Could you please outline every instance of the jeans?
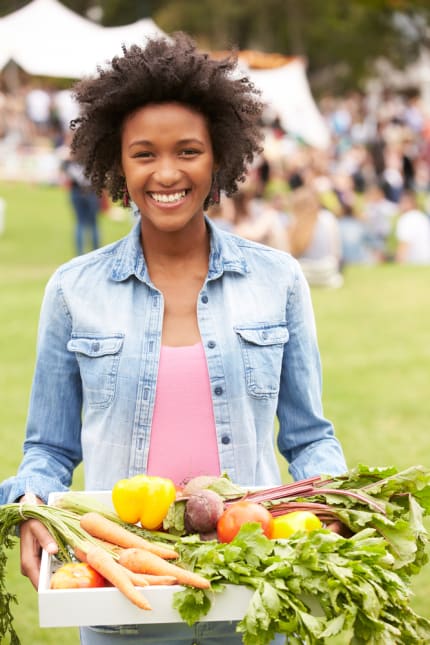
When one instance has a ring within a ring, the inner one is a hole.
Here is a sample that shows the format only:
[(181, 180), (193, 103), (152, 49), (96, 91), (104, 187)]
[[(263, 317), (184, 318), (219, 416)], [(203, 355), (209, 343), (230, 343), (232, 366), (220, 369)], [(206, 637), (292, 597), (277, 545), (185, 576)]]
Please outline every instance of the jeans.
[[(183, 623), (134, 625), (128, 625), (120, 627), (80, 628), (81, 640), (81, 645), (136, 645), (140, 644), (155, 645), (159, 644), (168, 645), (242, 645), (242, 634), (235, 632), (236, 623), (230, 622), (202, 622), (190, 627)], [(271, 645), (283, 645), (286, 641), (284, 636), (279, 635), (272, 641)]]
[(100, 206), (99, 199), (95, 193), (87, 191), (74, 185), (71, 189), (71, 200), (76, 217), (75, 240), (76, 251), (78, 255), (84, 254), (86, 232), (89, 236), (93, 250), (100, 246), (97, 218)]

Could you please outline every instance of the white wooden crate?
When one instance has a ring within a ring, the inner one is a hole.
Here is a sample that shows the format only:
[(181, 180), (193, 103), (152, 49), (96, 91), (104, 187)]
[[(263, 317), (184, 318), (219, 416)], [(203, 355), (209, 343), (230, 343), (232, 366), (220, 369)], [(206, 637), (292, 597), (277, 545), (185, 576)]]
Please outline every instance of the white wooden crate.
[[(59, 562), (43, 550), (38, 593), (40, 627), (60, 627), (102, 625), (156, 623), (174, 623), (181, 622), (180, 616), (173, 606), (173, 594), (185, 588), (179, 585), (143, 587), (140, 591), (150, 603), (152, 610), (143, 610), (134, 605), (114, 587), (83, 589), (66, 589), (56, 590), (50, 589), (51, 576)], [(211, 595), (212, 605), (208, 614), (204, 617), (204, 621), (218, 621), (241, 620), (245, 614), (253, 592), (247, 588), (228, 584), (223, 592)], [(112, 507), (110, 491), (92, 491), (87, 494)], [(51, 503), (57, 494), (52, 494), (49, 499)]]

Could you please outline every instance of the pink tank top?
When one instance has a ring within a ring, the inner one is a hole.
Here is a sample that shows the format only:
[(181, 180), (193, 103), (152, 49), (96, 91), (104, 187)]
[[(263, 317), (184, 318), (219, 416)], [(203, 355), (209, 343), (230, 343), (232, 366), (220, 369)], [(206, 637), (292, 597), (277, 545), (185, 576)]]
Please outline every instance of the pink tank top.
[(177, 486), (196, 476), (204, 474), (211, 475), (220, 475), (220, 470), (216, 431), (206, 359), (202, 343), (178, 347), (162, 346), (161, 349), (147, 469), (148, 474), (171, 478)]

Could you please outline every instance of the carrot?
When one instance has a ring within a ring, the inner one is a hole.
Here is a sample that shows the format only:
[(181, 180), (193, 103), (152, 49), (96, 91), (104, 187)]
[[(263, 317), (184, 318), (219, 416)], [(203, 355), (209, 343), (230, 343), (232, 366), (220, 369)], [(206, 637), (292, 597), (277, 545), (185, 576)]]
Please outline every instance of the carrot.
[(134, 604), (140, 608), (146, 610), (152, 609), (148, 601), (136, 588), (131, 581), (127, 574), (123, 571), (123, 567), (114, 560), (103, 548), (96, 546), (91, 546), (87, 553), (87, 562), (122, 593)]
[(77, 547), (75, 547), (74, 550), (74, 554), (79, 561), (83, 562), (87, 562), (87, 556), (85, 552)]
[(172, 585), (177, 583), (177, 578), (172, 576), (160, 575), (156, 575), (137, 573), (130, 570), (125, 567), (123, 567), (124, 570), (129, 577), (133, 584), (137, 586), (160, 585)]
[(100, 546), (112, 556), (116, 559), (119, 552), (122, 548), (112, 543), (93, 537), (93, 542), (82, 543), (80, 547), (78, 545), (74, 549), (74, 553), (78, 560), (85, 562), (86, 560), (86, 554), (89, 548), (93, 545)]
[[(127, 568), (119, 564), (131, 581), (136, 586), (161, 585), (173, 585), (178, 583), (177, 578), (173, 576), (159, 575), (155, 575), (139, 573), (134, 572)], [(86, 553), (78, 548), (74, 548), (74, 553), (77, 559), (82, 562), (87, 562), (87, 557)]]
[(81, 517), (80, 522), (80, 526), (93, 536), (101, 539), (115, 545), (127, 548), (143, 548), (155, 554), (164, 559), (174, 559), (178, 557), (178, 553), (170, 548), (155, 544), (129, 531), (118, 524), (106, 518), (102, 515), (96, 512), (88, 512)]
[(134, 572), (132, 572), (122, 565), (118, 563), (118, 566), (122, 567), (123, 571), (127, 576), (134, 586), (138, 586), (145, 587), (149, 585), (148, 581), (145, 579), (143, 574), (139, 574)]
[(134, 548), (124, 549), (119, 555), (119, 563), (132, 571), (139, 573), (143, 573), (173, 576), (177, 578), (178, 583), (193, 586), (198, 588), (205, 589), (210, 587), (210, 582), (202, 576), (166, 561), (158, 556), (143, 549)]

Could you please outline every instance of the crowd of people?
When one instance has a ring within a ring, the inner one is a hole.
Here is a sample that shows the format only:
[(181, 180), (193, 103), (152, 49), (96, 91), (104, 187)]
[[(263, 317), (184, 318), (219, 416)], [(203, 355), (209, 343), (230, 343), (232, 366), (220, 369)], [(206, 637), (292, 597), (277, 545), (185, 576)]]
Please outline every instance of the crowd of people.
[[(299, 259), (310, 282), (339, 287), (343, 282), (342, 269), (349, 264), (371, 264), (390, 261), (430, 265), (430, 115), (418, 96), (384, 93), (378, 99), (357, 92), (342, 98), (324, 96), (318, 104), (331, 135), (331, 145), (326, 149), (317, 149), (298, 139), (267, 112), (264, 124), (265, 138), (263, 151), (255, 160), (238, 192), (231, 197), (221, 196), (221, 202), (210, 210), (210, 216), (221, 226), (242, 236), (289, 252)], [(64, 181), (68, 149), (67, 144), (70, 120), (78, 115), (69, 89), (56, 90), (39, 85), (24, 86), (15, 95), (0, 93), (0, 160), (10, 149), (27, 151), (37, 146), (51, 149), (53, 181)], [(76, 253), (83, 253), (83, 209), (77, 209)], [(89, 227), (92, 246), (98, 245), (95, 223), (95, 200)], [(76, 208), (76, 194), (71, 204)]]
[(250, 176), (241, 189), (233, 198), (222, 200), (215, 216), (221, 224), (243, 236), (287, 250), (299, 259), (311, 283), (338, 287), (343, 283), (342, 270), (348, 264), (373, 264), (383, 262), (430, 264), (430, 118), (418, 97), (386, 95), (374, 106), (366, 96), (355, 94), (344, 99), (324, 98), (319, 105), (330, 131), (332, 144), (326, 151), (312, 148), (295, 139), (275, 122), (267, 132), (264, 152), (250, 172)]

